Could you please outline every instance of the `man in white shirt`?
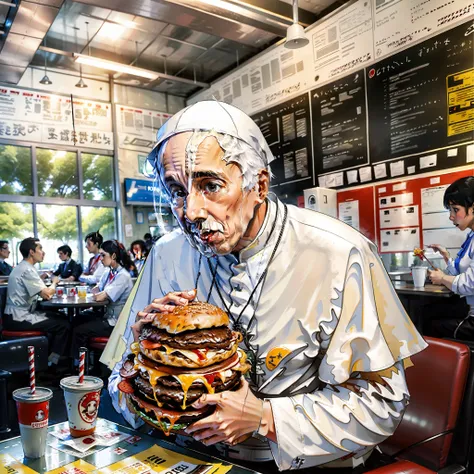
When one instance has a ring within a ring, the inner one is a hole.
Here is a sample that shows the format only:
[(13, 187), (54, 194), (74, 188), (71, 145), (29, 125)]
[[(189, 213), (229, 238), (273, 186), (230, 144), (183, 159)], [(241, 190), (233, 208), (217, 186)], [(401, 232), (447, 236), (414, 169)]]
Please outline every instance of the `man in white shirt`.
[[(150, 312), (172, 311), (172, 304), (185, 304), (196, 296), (228, 311), (233, 327), (244, 334), (242, 346), (252, 364), (250, 384), (244, 382), (241, 389), (221, 395), (204, 395), (195, 406), (217, 405), (214, 414), (191, 425), (186, 432), (202, 443), (219, 446), (231, 457), (262, 462), (273, 459), (280, 470), (324, 465), (351, 468), (367, 458), (374, 446), (393, 433), (400, 421), (409, 399), (404, 373), (410, 357), (426, 347), (401, 305), (372, 243), (354, 229), (331, 217), (285, 204), (268, 194), (272, 154), (257, 125), (237, 108), (214, 100), (195, 104), (176, 114), (159, 131), (157, 145), (150, 156), (181, 229), (165, 236), (156, 243), (141, 275), (141, 280), (130, 311), (125, 336), (130, 343), (133, 339), (129, 328), (136, 316), (150, 320)], [(117, 390), (119, 362), (109, 380), (109, 390), (114, 405), (132, 425), (139, 423)], [(140, 329), (143, 319), (133, 329)]]
[(29, 331), (33, 330), (46, 332), (52, 335), (51, 350), (49, 358), (50, 364), (57, 364), (60, 356), (64, 354), (68, 341), (70, 325), (66, 317), (50, 312), (37, 311), (36, 307), (39, 296), (45, 300), (50, 300), (55, 293), (58, 277), (54, 276), (50, 287), (46, 286), (34, 265), (43, 261), (45, 253), (38, 239), (30, 237), (23, 240), (20, 245), (19, 249), (24, 259), (13, 269), (8, 282), (7, 302), (3, 321), (5, 329), (16, 331)]
[(105, 268), (100, 257), (100, 247), (103, 242), (103, 237), (98, 231), (89, 233), (85, 238), (86, 248), (92, 256), (89, 261), (88, 264), (83, 273), (79, 278), (79, 281), (88, 284), (97, 284), (105, 270)]

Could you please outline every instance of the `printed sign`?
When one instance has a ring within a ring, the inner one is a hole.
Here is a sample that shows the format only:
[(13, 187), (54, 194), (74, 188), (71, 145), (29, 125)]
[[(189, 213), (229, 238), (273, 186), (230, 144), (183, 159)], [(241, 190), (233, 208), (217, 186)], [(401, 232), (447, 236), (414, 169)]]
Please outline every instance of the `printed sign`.
[(180, 454), (155, 445), (150, 448), (107, 467), (96, 470), (93, 474), (108, 474), (112, 473), (129, 474), (149, 474), (163, 472), (163, 473), (212, 474), (223, 474), (229, 471), (232, 466), (224, 466), (218, 463), (209, 463)]
[(63, 96), (10, 88), (0, 88), (0, 138), (34, 141), (44, 143), (82, 146), (80, 147), (113, 150), (112, 116), (110, 104), (76, 98), (71, 103), (71, 98)]

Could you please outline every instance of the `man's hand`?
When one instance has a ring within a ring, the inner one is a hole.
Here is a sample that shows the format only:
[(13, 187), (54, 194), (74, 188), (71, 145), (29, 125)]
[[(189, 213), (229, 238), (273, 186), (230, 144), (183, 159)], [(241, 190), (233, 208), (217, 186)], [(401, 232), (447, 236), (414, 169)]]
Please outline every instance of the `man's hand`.
[(53, 276), (52, 280), (50, 281), (52, 281), (52, 285), (57, 285), (59, 282), (59, 277), (57, 276)]
[(105, 290), (101, 292), (97, 292), (93, 295), (93, 299), (98, 302), (108, 301), (108, 296)]
[[(259, 428), (263, 415), (264, 401), (254, 396), (250, 389), (247, 381), (242, 378), (242, 385), (240, 389), (236, 391), (228, 391), (217, 394), (204, 394), (192, 406), (196, 408), (200, 408), (206, 405), (216, 405), (216, 411), (211, 415), (190, 425), (185, 431), (190, 434), (197, 440), (202, 442), (206, 445), (212, 445), (219, 442), (224, 442), (231, 445), (241, 442), (250, 436), (255, 430)], [(266, 420), (273, 425), (273, 420)]]
[(169, 313), (173, 311), (176, 306), (185, 306), (196, 297), (196, 289), (187, 291), (171, 292), (161, 298), (154, 299), (151, 304), (146, 307), (143, 311), (137, 313), (136, 322), (131, 327), (135, 342), (136, 342), (143, 326), (153, 321), (156, 313)]
[(40, 274), (40, 278), (43, 280), (44, 280), (50, 277), (51, 273), (49, 272), (44, 272)]
[(55, 288), (53, 287), (44, 287), (39, 294), (43, 299), (44, 300), (49, 300), (54, 296), (55, 292)]

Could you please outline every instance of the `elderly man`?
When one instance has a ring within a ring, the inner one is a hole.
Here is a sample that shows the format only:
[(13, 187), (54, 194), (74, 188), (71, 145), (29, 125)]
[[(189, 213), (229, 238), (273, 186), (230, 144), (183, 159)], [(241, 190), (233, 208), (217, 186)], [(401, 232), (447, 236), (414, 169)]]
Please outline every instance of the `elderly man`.
[[(170, 197), (172, 210), (181, 227), (159, 240), (145, 266), (129, 319), (129, 326), (137, 314), (141, 317), (134, 330), (153, 317), (149, 312), (173, 311), (173, 305), (183, 305), (194, 298), (206, 300), (227, 310), (234, 327), (244, 334), (242, 345), (252, 363), (250, 383), (244, 382), (241, 389), (221, 395), (205, 395), (194, 405), (216, 404), (216, 412), (188, 427), (188, 434), (207, 445), (237, 445), (227, 450), (230, 457), (266, 462), (258, 471), (269, 472), (279, 470), (308, 468), (315, 473), (313, 467), (325, 464), (329, 472), (345, 472), (366, 459), (375, 445), (393, 433), (400, 421), (409, 398), (404, 373), (410, 357), (427, 346), (412, 325), (397, 297), (373, 244), (352, 228), (335, 219), (315, 212), (286, 205), (269, 194), (271, 152), (256, 124), (236, 107), (214, 101), (205, 101), (186, 108), (170, 119), (158, 133), (158, 142), (150, 158), (164, 189)], [(136, 421), (117, 392), (116, 369), (108, 385), (114, 404), (132, 424)]]

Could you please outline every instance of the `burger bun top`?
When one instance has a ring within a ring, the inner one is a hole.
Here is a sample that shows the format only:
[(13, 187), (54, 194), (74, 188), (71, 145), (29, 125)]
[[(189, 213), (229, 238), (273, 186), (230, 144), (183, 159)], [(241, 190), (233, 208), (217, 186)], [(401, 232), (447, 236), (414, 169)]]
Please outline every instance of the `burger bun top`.
[(176, 306), (173, 312), (169, 313), (156, 313), (155, 317), (152, 323), (155, 327), (166, 331), (171, 334), (175, 334), (191, 330), (202, 329), (207, 329), (215, 327), (228, 326), (229, 322), (228, 316), (224, 311), (217, 307), (208, 303), (196, 301), (188, 303), (186, 306)]

